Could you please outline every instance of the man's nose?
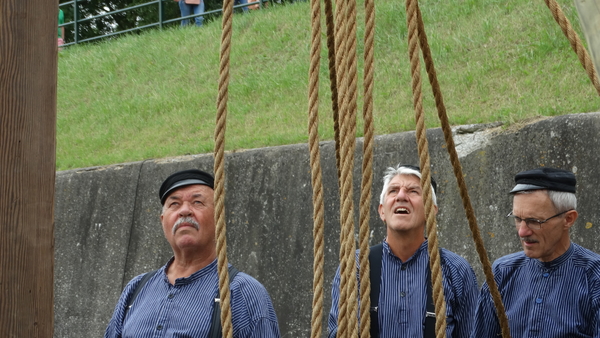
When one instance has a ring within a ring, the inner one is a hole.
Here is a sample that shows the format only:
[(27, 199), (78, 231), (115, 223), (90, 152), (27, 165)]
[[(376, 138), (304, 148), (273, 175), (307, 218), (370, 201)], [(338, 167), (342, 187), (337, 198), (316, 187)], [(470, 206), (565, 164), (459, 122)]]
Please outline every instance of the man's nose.
[(527, 225), (525, 221), (523, 220), (522, 220), (518, 223), (516, 223), (516, 229), (517, 227), (518, 235), (521, 237), (526, 237), (530, 235), (531, 235), (532, 231)]
[(191, 211), (190, 204), (186, 202), (183, 202), (179, 210), (179, 214), (183, 216), (187, 216), (191, 214)]
[(396, 196), (396, 200), (403, 201), (407, 200), (407, 196), (406, 191), (404, 188), (400, 188), (402, 189), (399, 189), (397, 194)]

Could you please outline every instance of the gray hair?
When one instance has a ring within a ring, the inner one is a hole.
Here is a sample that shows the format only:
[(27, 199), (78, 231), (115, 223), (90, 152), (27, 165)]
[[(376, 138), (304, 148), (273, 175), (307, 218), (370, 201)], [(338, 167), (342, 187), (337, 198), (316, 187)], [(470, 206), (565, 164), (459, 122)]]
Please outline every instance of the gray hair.
[(552, 204), (557, 212), (562, 212), (570, 210), (575, 210), (577, 207), (577, 201), (575, 193), (568, 192), (543, 189), (544, 190), (533, 190), (521, 191), (514, 193), (515, 195), (520, 194), (528, 194), (533, 193), (537, 191), (541, 191), (547, 194)]
[[(392, 179), (399, 175), (412, 175), (418, 177), (419, 179), (423, 178), (420, 172), (416, 167), (410, 166), (399, 165), (396, 167), (389, 167), (385, 170), (383, 180), (383, 186), (382, 191), (380, 197), (380, 204), (383, 204), (385, 193), (387, 190)], [(437, 206), (437, 202), (435, 190), (433, 185), (431, 186), (432, 196), (432, 201), (435, 206)]]

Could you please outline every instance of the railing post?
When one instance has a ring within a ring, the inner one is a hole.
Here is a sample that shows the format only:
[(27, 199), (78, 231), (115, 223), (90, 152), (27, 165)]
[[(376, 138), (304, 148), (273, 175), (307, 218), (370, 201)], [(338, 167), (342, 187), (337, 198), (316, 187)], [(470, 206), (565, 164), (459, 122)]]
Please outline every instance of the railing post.
[(74, 5), (73, 3), (74, 9), (73, 13), (74, 17), (74, 43), (77, 44), (79, 39), (78, 36), (79, 31), (78, 22), (78, 9), (77, 0), (74, 0)]
[(159, 23), (159, 27), (162, 31), (163, 25), (163, 4), (162, 0), (158, 0), (158, 9)]

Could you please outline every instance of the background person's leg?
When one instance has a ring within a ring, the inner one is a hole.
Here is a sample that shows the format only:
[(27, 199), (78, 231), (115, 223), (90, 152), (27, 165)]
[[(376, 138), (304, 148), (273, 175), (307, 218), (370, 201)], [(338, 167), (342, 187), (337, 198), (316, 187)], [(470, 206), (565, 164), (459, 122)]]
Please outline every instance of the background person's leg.
[[(204, 0), (201, 0), (199, 5), (193, 6), (194, 15), (195, 14), (203, 14), (205, 11), (205, 7)], [(196, 27), (197, 26), (202, 26), (204, 17), (203, 16), (199, 16), (195, 18)]]
[[(184, 0), (178, 0), (181, 14), (181, 17), (185, 17), (186, 16), (191, 15), (191, 5), (187, 5)], [(186, 19), (181, 21), (181, 26), (186, 26), (190, 24), (190, 20), (188, 19)]]

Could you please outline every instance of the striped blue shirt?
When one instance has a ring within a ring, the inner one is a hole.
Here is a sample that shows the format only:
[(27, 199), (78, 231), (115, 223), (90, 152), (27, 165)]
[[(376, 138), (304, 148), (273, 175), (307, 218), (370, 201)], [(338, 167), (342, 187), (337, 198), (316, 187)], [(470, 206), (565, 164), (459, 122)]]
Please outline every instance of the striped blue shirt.
[[(540, 337), (549, 338), (568, 337), (572, 338), (583, 337), (600, 337), (600, 255), (571, 242), (570, 247), (564, 254), (552, 261), (544, 263), (537, 259), (528, 258), (523, 252), (514, 253), (500, 258), (493, 263), (494, 276), (504, 303), (512, 337)], [(489, 337), (500, 337), (501, 332), (488, 285), (483, 284), (477, 305), (475, 326), (471, 338)]]
[[(429, 258), (427, 250), (427, 240), (423, 243), (413, 256), (404, 263), (392, 253), (386, 241), (383, 241), (383, 251), (378, 316), (380, 338), (413, 337), (423, 337), (427, 298), (426, 291), (426, 280), (429, 267)], [(476, 277), (471, 267), (465, 259), (447, 250), (441, 249), (443, 282), (447, 313), (447, 326), (446, 337), (468, 337), (471, 330), (478, 289)], [(332, 287), (332, 305), (329, 316), (328, 325), (328, 338), (336, 337), (339, 295), (340, 272), (338, 268)]]
[[(217, 260), (188, 277), (176, 279), (174, 286), (169, 281), (165, 272), (172, 259), (149, 279), (138, 294), (124, 319), (125, 309), (129, 298), (144, 275), (137, 276), (128, 283), (120, 297), (105, 333), (105, 338), (132, 337), (140, 338), (177, 337), (208, 337), (214, 300), (218, 293)], [(241, 271), (230, 284), (233, 333), (235, 338), (279, 338), (280, 336), (276, 315), (270, 298), (265, 288), (258, 281)]]

